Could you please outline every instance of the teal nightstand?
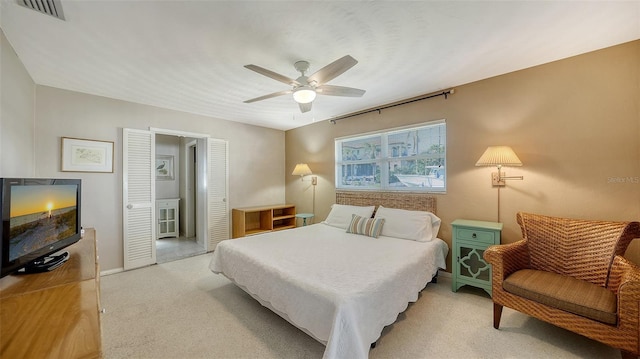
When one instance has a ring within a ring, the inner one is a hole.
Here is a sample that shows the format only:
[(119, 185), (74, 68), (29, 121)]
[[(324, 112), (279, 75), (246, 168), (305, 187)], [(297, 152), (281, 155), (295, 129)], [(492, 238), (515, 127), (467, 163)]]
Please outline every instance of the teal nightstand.
[(483, 252), (490, 246), (496, 244), (500, 244), (503, 224), (501, 223), (458, 219), (452, 222), (452, 245), (453, 249), (452, 258), (452, 291), (456, 292), (462, 285), (469, 285), (484, 289), (490, 295), (492, 295), (491, 266), (483, 260)]

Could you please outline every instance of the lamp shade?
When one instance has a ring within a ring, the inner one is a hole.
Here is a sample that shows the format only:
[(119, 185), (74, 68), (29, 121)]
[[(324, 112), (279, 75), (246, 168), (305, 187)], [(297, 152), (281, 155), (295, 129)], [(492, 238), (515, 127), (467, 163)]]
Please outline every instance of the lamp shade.
[(301, 163), (296, 165), (292, 173), (292, 175), (299, 175), (301, 176), (310, 175), (313, 173), (312, 172), (309, 167), (306, 163)]
[(523, 164), (517, 156), (511, 147), (507, 146), (489, 146), (477, 162), (475, 166), (504, 166), (509, 167), (522, 166)]
[(298, 103), (304, 104), (312, 102), (315, 98), (316, 96), (316, 92), (309, 86), (302, 86), (293, 91), (293, 96), (294, 100)]

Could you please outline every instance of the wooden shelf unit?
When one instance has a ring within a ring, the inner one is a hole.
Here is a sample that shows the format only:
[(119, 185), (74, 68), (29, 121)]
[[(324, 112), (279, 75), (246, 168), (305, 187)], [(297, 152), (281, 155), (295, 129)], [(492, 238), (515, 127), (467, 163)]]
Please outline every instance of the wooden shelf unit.
[(268, 232), (293, 228), (296, 226), (296, 212), (295, 205), (285, 204), (280, 205), (264, 206), (256, 207), (238, 208), (232, 209), (232, 238), (236, 238)]

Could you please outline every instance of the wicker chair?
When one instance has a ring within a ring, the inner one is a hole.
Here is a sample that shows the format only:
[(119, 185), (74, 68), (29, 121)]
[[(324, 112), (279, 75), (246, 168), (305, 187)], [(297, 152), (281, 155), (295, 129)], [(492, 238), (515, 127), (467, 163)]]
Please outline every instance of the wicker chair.
[(492, 285), (494, 308), (494, 328), (498, 329), (503, 307), (505, 306), (619, 349), (623, 358), (637, 358), (640, 353), (640, 328), (639, 324), (640, 310), (640, 268), (622, 257), (633, 238), (640, 238), (640, 222), (616, 222), (570, 219), (523, 213), (517, 213), (517, 221), (522, 230), (523, 240), (509, 244), (492, 246), (484, 252), (484, 259), (492, 265)]

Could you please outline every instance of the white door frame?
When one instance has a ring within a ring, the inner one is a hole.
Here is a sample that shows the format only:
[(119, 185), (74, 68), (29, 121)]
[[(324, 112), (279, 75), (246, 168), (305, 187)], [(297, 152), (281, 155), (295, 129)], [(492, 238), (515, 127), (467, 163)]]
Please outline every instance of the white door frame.
[[(227, 201), (228, 191), (228, 141), (220, 139), (212, 139), (209, 135), (168, 129), (152, 128), (145, 130), (123, 128), (123, 223), (124, 269), (128, 270), (156, 263), (155, 231), (156, 227), (155, 218), (155, 139), (157, 134), (195, 138), (197, 155), (196, 204), (196, 235), (202, 242), (206, 252), (213, 251), (219, 241), (229, 239), (230, 224)], [(132, 151), (129, 151), (128, 140), (132, 141)], [(130, 176), (135, 176), (134, 181), (130, 183)], [(134, 164), (129, 166), (129, 159)]]
[[(206, 144), (206, 139), (211, 136), (207, 134), (189, 132), (177, 130), (150, 127), (149, 129), (153, 135), (159, 134), (183, 137), (188, 137), (196, 139), (196, 146), (198, 154), (197, 159), (198, 173), (203, 173), (196, 180), (196, 222), (199, 224), (196, 229), (196, 236), (198, 240), (198, 243), (203, 243), (204, 247), (204, 250), (208, 252), (208, 245), (209, 241), (207, 231), (204, 229), (208, 228), (208, 219), (205, 212), (200, 208), (204, 209), (207, 202), (206, 175), (206, 171), (200, 171), (200, 168), (206, 168), (206, 163), (207, 159), (206, 154), (206, 147), (203, 152), (200, 148), (202, 147), (202, 143)], [(155, 191), (153, 194), (155, 202)], [(204, 156), (201, 155), (202, 152)]]

